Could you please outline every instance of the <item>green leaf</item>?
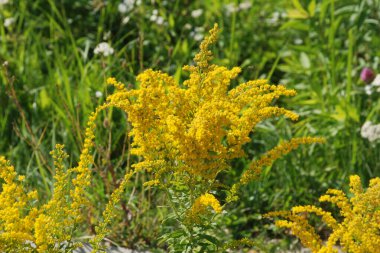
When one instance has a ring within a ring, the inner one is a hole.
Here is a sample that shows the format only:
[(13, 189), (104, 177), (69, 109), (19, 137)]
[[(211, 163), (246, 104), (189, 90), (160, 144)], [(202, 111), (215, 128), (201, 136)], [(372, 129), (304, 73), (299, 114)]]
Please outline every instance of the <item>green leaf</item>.
[(214, 245), (218, 245), (220, 244), (219, 240), (215, 237), (210, 235), (204, 234), (199, 234), (199, 237), (206, 240), (210, 242)]
[(40, 105), (43, 109), (49, 106), (50, 104), (50, 99), (47, 93), (46, 89), (42, 89), (40, 93), (39, 94)]
[(303, 52), (301, 52), (300, 57), (300, 62), (302, 66), (306, 69), (309, 69), (311, 65), (310, 60), (307, 54)]
[(168, 234), (168, 237), (171, 238), (178, 238), (184, 236), (184, 235), (183, 231), (179, 230), (181, 231), (175, 231), (171, 233)]
[(320, 7), (320, 14), (319, 19), (321, 23), (327, 22), (325, 18), (328, 13), (328, 7), (331, 3), (331, 1), (322, 1), (322, 3)]
[(312, 0), (308, 6), (308, 9), (310, 17), (313, 17), (315, 14), (316, 5), (316, 1), (314, 0)]
[(359, 115), (357, 108), (353, 106), (349, 105), (347, 109), (348, 111), (348, 116), (353, 120), (356, 122), (360, 122)]
[(188, 42), (187, 40), (184, 40), (181, 45), (181, 49), (183, 54), (186, 55), (189, 53), (189, 49)]
[(299, 10), (295, 9), (291, 9), (287, 11), (287, 14), (289, 18), (294, 19), (304, 19), (308, 18), (308, 13), (306, 12), (300, 12)]
[(291, 28), (294, 29), (302, 31), (308, 31), (309, 29), (309, 25), (304, 22), (293, 20), (292, 20), (283, 24), (280, 29), (283, 30)]
[(178, 67), (174, 75), (174, 78), (178, 84), (180, 81), (181, 74), (182, 72), (182, 68), (180, 67)]
[(335, 109), (335, 113), (331, 115), (331, 117), (338, 121), (345, 121), (346, 117), (346, 115), (344, 110), (339, 104)]
[(298, 10), (301, 12), (306, 12), (305, 9), (304, 9), (299, 1), (300, 0), (292, 0), (293, 6)]
[(299, 13), (301, 15), (305, 18), (309, 17), (308, 16), (308, 12), (304, 9), (299, 1), (300, 0), (292, 0), (293, 5)]
[(171, 28), (175, 27), (175, 20), (172, 14), (170, 14), (169, 17), (169, 25)]

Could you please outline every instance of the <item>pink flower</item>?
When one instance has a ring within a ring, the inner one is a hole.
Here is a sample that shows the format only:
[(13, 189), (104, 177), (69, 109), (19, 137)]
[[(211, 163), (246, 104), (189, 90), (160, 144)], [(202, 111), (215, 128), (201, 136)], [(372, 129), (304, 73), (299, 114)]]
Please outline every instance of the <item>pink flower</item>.
[(371, 83), (374, 79), (376, 75), (375, 74), (373, 70), (369, 68), (365, 67), (366, 68), (363, 68), (360, 75), (360, 79), (366, 83)]

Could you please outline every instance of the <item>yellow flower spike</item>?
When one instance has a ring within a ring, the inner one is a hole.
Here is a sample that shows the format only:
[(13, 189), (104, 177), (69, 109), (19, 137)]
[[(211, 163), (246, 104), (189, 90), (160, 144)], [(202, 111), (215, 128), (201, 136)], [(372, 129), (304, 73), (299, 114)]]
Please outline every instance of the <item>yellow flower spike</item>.
[(294, 213), (292, 214), (307, 213), (314, 213), (317, 215), (322, 217), (323, 222), (331, 228), (334, 229), (336, 229), (338, 224), (336, 220), (331, 214), (332, 213), (327, 212), (322, 209), (321, 208), (310, 205), (306, 205), (308, 206), (297, 206), (292, 208), (291, 211)]
[(209, 49), (209, 47), (217, 41), (217, 37), (219, 32), (218, 25), (214, 23), (214, 27), (209, 31), (209, 36), (206, 37), (201, 43), (200, 48), (200, 52), (195, 55), (194, 60), (197, 66), (202, 69), (206, 69), (209, 65), (209, 61), (211, 61), (213, 57), (212, 58), (212, 53)]
[(23, 185), (24, 176), (17, 176), (14, 168), (4, 157), (0, 156), (0, 176), (5, 182), (1, 185), (2, 189), (0, 193), (0, 251), (8, 252), (16, 250), (22, 251), (22, 243), (26, 240), (32, 241), (34, 239), (33, 230), (33, 226), (30, 225), (34, 223), (36, 216), (35, 208), (28, 211), (30, 205), (37, 199), (37, 192), (35, 191), (29, 192), (23, 189)]
[(321, 143), (325, 142), (324, 138), (314, 137), (304, 137), (300, 138), (294, 138), (289, 141), (284, 142), (280, 144), (271, 150), (264, 154), (261, 158), (257, 160), (252, 162), (248, 170), (243, 173), (240, 180), (241, 184), (245, 184), (258, 178), (261, 172), (262, 167), (271, 165), (274, 161), (287, 154), (291, 151), (297, 148), (302, 144)]
[(116, 216), (115, 211), (116, 204), (119, 202), (130, 178), (134, 175), (134, 172), (130, 172), (126, 174), (125, 175), (121, 183), (117, 189), (112, 193), (109, 201), (104, 211), (103, 212), (103, 221), (95, 228), (96, 232), (96, 236), (91, 240), (91, 243), (93, 247), (92, 253), (96, 253), (101, 249), (101, 245), (100, 244), (103, 239), (109, 231), (107, 227), (111, 222), (114, 217)]
[[(93, 144), (95, 126), (94, 122), (98, 113), (109, 105), (104, 105), (97, 108), (95, 112), (90, 116), (87, 128), (85, 132), (85, 139), (79, 162), (77, 167), (66, 170), (64, 164), (67, 155), (63, 150), (63, 145), (56, 145), (56, 149), (51, 152), (54, 162), (55, 171), (54, 180), (54, 189), (52, 198), (38, 209), (32, 205), (38, 200), (37, 191), (26, 191), (23, 187), (22, 182), (26, 177), (17, 175), (14, 169), (4, 157), (0, 157), (0, 176), (4, 181), (0, 195), (0, 251), (8, 252), (11, 249), (20, 252), (29, 252), (28, 246), (24, 245), (26, 240), (34, 243), (38, 252), (59, 252), (58, 248), (63, 243), (72, 240), (71, 236), (75, 227), (84, 219), (82, 209), (88, 202), (85, 192), (90, 183), (91, 177), (91, 172), (89, 167), (92, 162), (92, 155), (89, 154)], [(78, 247), (80, 243), (72, 243), (72, 247)], [(69, 183), (74, 174), (74, 179)]]
[[(342, 217), (339, 222), (328, 212), (314, 206), (301, 206), (293, 207), (291, 211), (270, 212), (264, 217), (269, 217), (280, 216), (285, 218), (286, 220), (275, 221), (277, 226), (291, 229), (294, 235), (300, 238), (301, 242), (315, 253), (328, 253), (337, 252), (336, 245), (340, 245), (345, 252), (363, 252), (374, 253), (378, 252), (378, 245), (380, 245), (379, 223), (380, 213), (380, 178), (371, 179), (370, 184), (368, 189), (364, 190), (358, 176), (355, 175), (350, 177), (350, 190), (353, 196), (349, 199), (343, 191), (333, 189), (329, 189), (326, 195), (320, 196), (320, 202), (327, 201), (337, 205), (341, 209), (340, 213)], [(315, 236), (311, 227), (307, 222), (305, 218), (300, 213), (315, 213), (315, 214), (322, 217), (322, 221), (330, 227), (332, 231), (327, 241), (324, 245), (319, 244), (318, 240), (312, 240)]]
[(363, 188), (361, 183), (360, 178), (358, 175), (354, 175), (350, 176), (350, 191), (357, 197), (359, 197), (363, 192)]
[(155, 186), (159, 185), (160, 181), (159, 183), (159, 180), (151, 180), (146, 182), (142, 185), (146, 187)]

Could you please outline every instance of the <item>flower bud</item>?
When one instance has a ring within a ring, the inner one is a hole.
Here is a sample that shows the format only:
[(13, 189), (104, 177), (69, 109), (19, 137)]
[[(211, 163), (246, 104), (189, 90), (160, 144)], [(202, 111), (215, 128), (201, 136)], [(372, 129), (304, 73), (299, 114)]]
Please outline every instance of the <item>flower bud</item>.
[(360, 75), (360, 79), (366, 83), (370, 83), (374, 80), (375, 76), (375, 74), (373, 70), (369, 68), (365, 67), (366, 68), (363, 68)]

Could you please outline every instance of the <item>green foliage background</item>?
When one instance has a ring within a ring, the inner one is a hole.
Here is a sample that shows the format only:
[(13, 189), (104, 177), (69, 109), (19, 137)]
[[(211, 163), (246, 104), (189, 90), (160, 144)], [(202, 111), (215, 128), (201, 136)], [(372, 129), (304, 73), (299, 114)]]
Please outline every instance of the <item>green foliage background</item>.
[[(359, 76), (362, 68), (367, 66), (379, 72), (380, 56), (380, 1), (376, 0), (302, 0), (284, 1), (252, 0), (250, 8), (228, 14), (226, 4), (240, 5), (240, 1), (192, 1), (188, 0), (148, 1), (124, 14), (118, 12), (119, 1), (15, 0), (0, 7), (0, 63), (6, 62), (0, 75), (0, 152), (13, 162), (19, 172), (26, 175), (31, 187), (35, 187), (49, 196), (52, 176), (52, 162), (48, 155), (56, 143), (64, 143), (72, 164), (78, 160), (84, 129), (89, 113), (105, 99), (106, 94), (110, 92), (105, 85), (105, 77), (113, 76), (134, 87), (136, 74), (148, 68), (161, 69), (181, 80), (187, 76), (180, 71), (183, 65), (190, 64), (199, 44), (194, 35), (197, 30), (204, 34), (216, 21), (222, 29), (218, 45), (214, 48), (218, 63), (229, 67), (240, 66), (244, 70), (238, 81), (260, 78), (270, 79), (274, 83), (282, 83), (298, 90), (298, 97), (277, 103), (285, 103), (302, 116), (295, 124), (282, 119), (277, 123), (267, 121), (255, 130), (252, 143), (246, 147), (248, 158), (234, 161), (234, 172), (221, 176), (235, 180), (251, 159), (268, 150), (281, 140), (296, 136), (314, 135), (327, 137), (327, 144), (302, 148), (265, 169), (261, 180), (246, 187), (239, 203), (224, 222), (226, 231), (218, 237), (235, 238), (248, 237), (263, 241), (279, 237), (275, 228), (270, 225), (270, 221), (262, 220), (260, 214), (273, 210), (285, 209), (295, 205), (312, 203), (329, 188), (340, 188), (347, 183), (349, 174), (359, 174), (365, 181), (380, 174), (380, 142), (370, 142), (360, 136), (360, 128), (367, 120), (379, 123), (379, 92), (367, 95)], [(170, 222), (161, 223), (167, 212), (164, 197), (153, 189), (141, 187), (142, 183), (149, 179), (149, 175), (139, 175), (127, 191), (133, 194), (127, 197), (120, 211), (122, 217), (109, 237), (116, 242), (134, 248), (159, 248), (157, 236), (162, 230), (170, 230)], [(104, 114), (98, 125), (94, 188), (89, 193), (94, 205), (88, 216), (90, 225), (96, 219), (122, 175), (128, 146), (125, 138), (129, 129), (125, 115), (117, 110)], [(112, 56), (104, 57), (92, 53), (97, 44), (105, 40), (116, 50)], [(150, 20), (154, 9), (163, 17), (165, 24), (159, 25)], [(266, 251), (274, 250), (278, 247), (289, 247), (290, 241), (283, 240), (274, 246), (263, 246)], [(14, 17), (16, 21), (8, 27), (4, 27), (4, 19)], [(191, 11), (202, 8), (203, 12), (199, 17), (192, 17)], [(122, 20), (128, 16), (130, 22), (123, 24)], [(95, 95), (97, 90), (103, 93), (102, 98)]]

